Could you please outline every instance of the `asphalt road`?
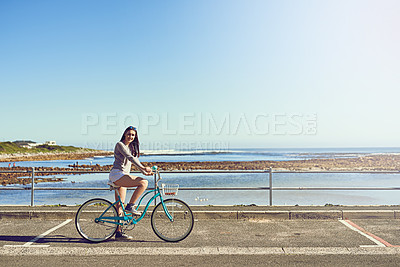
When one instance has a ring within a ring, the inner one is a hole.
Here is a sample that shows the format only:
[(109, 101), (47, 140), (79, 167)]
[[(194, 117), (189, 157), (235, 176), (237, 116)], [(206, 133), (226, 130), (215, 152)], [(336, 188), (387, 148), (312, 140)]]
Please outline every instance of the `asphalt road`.
[(400, 256), (400, 223), (399, 219), (347, 220), (274, 220), (262, 219), (240, 220), (197, 220), (193, 231), (188, 238), (178, 243), (168, 243), (161, 240), (153, 233), (148, 218), (139, 223), (134, 230), (127, 232), (135, 238), (129, 241), (118, 241), (112, 240), (97, 244), (89, 243), (82, 239), (76, 231), (73, 220), (0, 220), (0, 266), (72, 266), (97, 266), (101, 265), (122, 266), (134, 265), (149, 266), (159, 265), (166, 266), (275, 266), (279, 265), (292, 266), (306, 265), (313, 266), (399, 266)]

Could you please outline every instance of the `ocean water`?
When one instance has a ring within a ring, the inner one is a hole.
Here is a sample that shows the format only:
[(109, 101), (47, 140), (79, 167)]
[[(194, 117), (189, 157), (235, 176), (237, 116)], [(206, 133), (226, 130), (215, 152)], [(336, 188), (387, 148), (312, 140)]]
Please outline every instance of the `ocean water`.
[[(400, 148), (336, 148), (334, 149), (240, 149), (228, 151), (161, 151), (149, 153), (141, 157), (141, 162), (182, 161), (233, 161), (256, 160), (292, 160), (316, 158), (326, 158), (355, 157), (373, 154), (400, 153)], [(319, 191), (293, 190), (287, 191), (275, 190), (273, 194), (273, 205), (323, 205), (327, 204), (342, 205), (391, 205), (400, 204), (399, 191), (379, 191), (373, 190), (361, 191), (357, 190), (353, 191)], [(396, 174), (310, 173), (273, 173), (273, 187), (400, 187), (400, 173)], [(188, 173), (175, 174), (162, 173), (163, 183), (176, 183), (183, 187), (267, 187), (269, 183), (267, 173), (220, 173), (216, 174), (204, 173)], [(191, 205), (269, 205), (269, 191), (209, 191), (199, 190), (187, 191), (181, 190), (178, 194), (179, 198)], [(94, 197), (101, 197), (112, 200), (114, 192), (81, 190), (77, 191), (57, 190), (36, 190), (35, 195), (35, 205), (54, 205), (58, 204), (67, 205), (76, 205)], [(36, 184), (36, 188), (55, 187), (64, 188), (76, 187), (83, 188), (88, 187), (107, 188), (108, 174), (83, 174), (81, 175), (57, 175), (56, 177), (64, 178), (64, 182)], [(18, 204), (25, 205), (30, 205), (30, 190), (20, 190), (16, 191), (0, 190), (0, 205)], [(64, 161), (15, 162), (20, 166), (42, 166), (65, 167), (77, 161)], [(78, 161), (81, 164), (94, 164), (107, 165), (113, 162), (113, 157), (98, 157)], [(153, 177), (148, 177), (150, 185), (153, 181)], [(1, 166), (8, 166), (8, 163), (1, 163)]]
[[(167, 150), (143, 151), (144, 155), (139, 158), (143, 162), (170, 162), (209, 161), (250, 161), (265, 160), (280, 161), (299, 160), (321, 158), (347, 158), (378, 154), (400, 154), (400, 148), (306, 148), (260, 149), (242, 149), (220, 150)], [(113, 162), (113, 156), (108, 157), (97, 157), (80, 160), (61, 160), (39, 161), (0, 162), (0, 167), (6, 167), (15, 163), (17, 166), (30, 167), (67, 167), (77, 162), (80, 164), (88, 164), (111, 165)]]

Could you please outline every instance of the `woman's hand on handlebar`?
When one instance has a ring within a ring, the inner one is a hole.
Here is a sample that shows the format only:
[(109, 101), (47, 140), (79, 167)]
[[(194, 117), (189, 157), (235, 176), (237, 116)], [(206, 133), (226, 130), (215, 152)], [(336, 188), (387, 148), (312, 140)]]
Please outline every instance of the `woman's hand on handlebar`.
[(148, 176), (153, 175), (152, 169), (149, 167), (146, 167), (140, 171), (143, 173), (143, 174)]

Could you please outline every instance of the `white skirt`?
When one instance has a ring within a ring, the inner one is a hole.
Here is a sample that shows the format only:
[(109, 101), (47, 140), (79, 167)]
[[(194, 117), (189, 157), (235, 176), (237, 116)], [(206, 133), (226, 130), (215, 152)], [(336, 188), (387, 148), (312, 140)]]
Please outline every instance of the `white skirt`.
[(113, 182), (117, 181), (118, 180), (124, 176), (124, 175), (128, 175), (130, 174), (124, 173), (120, 170), (116, 169), (112, 169), (110, 172), (109, 176), (109, 180)]

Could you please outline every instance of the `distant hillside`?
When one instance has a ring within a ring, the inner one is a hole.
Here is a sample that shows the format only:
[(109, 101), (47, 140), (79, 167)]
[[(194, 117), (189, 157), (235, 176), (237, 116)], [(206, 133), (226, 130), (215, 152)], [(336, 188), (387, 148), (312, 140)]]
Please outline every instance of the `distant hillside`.
[(37, 147), (30, 148), (22, 147), (17, 144), (18, 143), (12, 142), (0, 142), (0, 154), (5, 154), (26, 153), (36, 153), (43, 152), (41, 153), (52, 152), (78, 152), (83, 150), (86, 151), (95, 151), (97, 150), (76, 147), (72, 146), (47, 145), (46, 144), (35, 146)]

